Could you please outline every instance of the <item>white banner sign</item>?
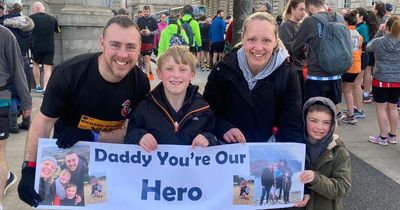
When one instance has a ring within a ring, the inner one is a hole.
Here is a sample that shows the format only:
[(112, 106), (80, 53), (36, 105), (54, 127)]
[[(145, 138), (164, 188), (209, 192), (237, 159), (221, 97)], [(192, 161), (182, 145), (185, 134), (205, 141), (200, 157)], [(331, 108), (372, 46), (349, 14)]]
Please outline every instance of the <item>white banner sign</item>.
[(159, 145), (158, 150), (148, 153), (136, 145), (110, 144), (102, 143), (80, 142), (70, 149), (59, 149), (55, 144), (55, 140), (42, 138), (39, 142), (35, 188), (44, 199), (39, 207), (46, 209), (73, 209), (78, 208), (102, 210), (116, 209), (121, 210), (130, 210), (134, 209), (147, 210), (161, 209), (166, 210), (183, 210), (194, 209), (221, 210), (226, 209), (233, 210), (282, 208), (292, 206), (303, 198), (303, 184), (299, 181), (298, 174), (304, 169), (305, 151), (305, 145), (293, 143), (256, 143), (223, 145), (205, 148), (193, 148), (189, 146), (167, 145)]

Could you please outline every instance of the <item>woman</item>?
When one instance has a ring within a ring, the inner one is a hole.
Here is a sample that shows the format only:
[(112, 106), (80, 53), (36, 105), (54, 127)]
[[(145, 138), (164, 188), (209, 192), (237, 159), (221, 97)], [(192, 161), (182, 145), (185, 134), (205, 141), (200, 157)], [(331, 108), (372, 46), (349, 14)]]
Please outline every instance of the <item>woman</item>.
[(398, 113), (396, 108), (400, 95), (400, 68), (399, 70), (400, 62), (400, 18), (397, 16), (392, 16), (387, 21), (385, 27), (385, 35), (382, 36), (371, 41), (367, 46), (367, 51), (374, 52), (376, 62), (375, 63), (375, 67), (373, 73), (372, 89), (376, 105), (379, 128), (380, 132), (379, 135), (373, 136), (369, 136), (369, 140), (370, 142), (382, 145), (388, 145), (388, 143), (396, 144), (397, 142), (396, 133), (398, 121)]
[[(306, 15), (305, 8), (305, 0), (290, 0), (287, 4), (283, 15), (284, 21), (279, 28), (279, 37), (282, 41), (284, 45), (289, 52), (289, 54), (292, 54), (291, 48), (293, 43), (294, 37), (298, 30), (299, 30), (300, 24), (304, 19)], [(297, 71), (299, 76), (299, 80), (301, 87), (302, 93), (304, 93), (305, 86), (305, 82), (303, 74), (303, 71)], [(299, 64), (295, 66), (302, 66), (305, 64)], [(295, 61), (298, 62), (300, 61)]]
[(39, 175), (40, 173), (39, 193), (40, 197), (44, 199), (43, 200), (40, 205), (52, 205), (54, 199), (54, 195), (50, 192), (51, 186), (53, 182), (53, 177), (52, 177), (57, 169), (58, 168), (57, 161), (54, 157), (49, 156), (45, 156), (41, 158), (40, 169)]
[[(357, 20), (356, 31), (362, 36), (363, 40), (362, 46), (361, 65), (361, 72), (357, 76), (354, 82), (354, 107), (353, 111), (356, 118), (364, 118), (365, 114), (363, 108), (363, 100), (364, 96), (363, 91), (361, 87), (363, 83), (365, 78), (368, 78), (367, 74), (364, 78), (365, 71), (370, 62), (370, 58), (369, 54), (365, 50), (367, 43), (371, 40), (369, 35), (373, 29), (373, 25), (368, 24), (368, 13), (364, 8), (360, 7), (352, 11), (351, 14), (355, 15)], [(366, 91), (364, 103), (368, 103), (369, 101), (368, 97), (369, 92)]]
[(154, 47), (153, 45), (155, 55), (157, 56), (158, 54), (158, 48), (160, 40), (160, 37), (162, 32), (168, 25), (167, 19), (167, 15), (164, 13), (160, 15), (160, 20), (157, 24), (158, 28), (158, 33), (155, 35), (154, 40)]
[(267, 142), (273, 135), (272, 131), (275, 126), (279, 129), (276, 138), (279, 142), (290, 141), (301, 141), (301, 96), (299, 82), (296, 72), (291, 71), (287, 61), (289, 54), (277, 36), (276, 23), (273, 17), (269, 13), (261, 12), (252, 14), (243, 22), (242, 46), (226, 56), (214, 66), (208, 78), (204, 93), (204, 97), (209, 103), (216, 115), (216, 129), (215, 134), (221, 139), (228, 143), (244, 142)]
[(300, 24), (304, 18), (306, 14), (305, 9), (305, 0), (290, 0), (287, 4), (284, 13), (283, 17), (284, 21), (280, 26), (279, 29), (279, 37), (282, 41), (287, 50), (291, 53), (291, 48), (294, 38), (294, 36), (297, 32), (299, 28)]

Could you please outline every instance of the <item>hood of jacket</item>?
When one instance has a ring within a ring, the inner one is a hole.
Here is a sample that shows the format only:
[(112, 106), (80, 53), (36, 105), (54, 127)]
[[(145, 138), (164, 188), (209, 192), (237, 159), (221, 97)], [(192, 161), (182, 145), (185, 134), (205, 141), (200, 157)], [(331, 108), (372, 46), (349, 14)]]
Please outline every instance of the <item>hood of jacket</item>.
[(258, 81), (263, 79), (272, 74), (275, 70), (279, 68), (284, 61), (289, 57), (289, 53), (288, 52), (284, 46), (279, 44), (272, 54), (267, 64), (257, 75), (253, 76), (248, 65), (248, 64), (245, 53), (244, 48), (242, 47), (238, 50), (237, 55), (239, 65), (248, 84), (250, 90), (252, 90)]
[(3, 23), (6, 27), (19, 29), (25, 32), (27, 32), (32, 31), (34, 27), (34, 23), (32, 19), (26, 16), (21, 15), (17, 14), (10, 14), (5, 16), (4, 21)]
[[(327, 98), (323, 97), (315, 97), (311, 98), (304, 104), (302, 112), (303, 116), (303, 131), (307, 149), (307, 155), (310, 159), (312, 165), (314, 165), (320, 156), (328, 149), (328, 145), (333, 141), (333, 133), (335, 129), (336, 123), (336, 108), (332, 101)], [(315, 104), (319, 104), (324, 105), (330, 109), (332, 113), (332, 122), (331, 127), (327, 135), (322, 139), (315, 143), (311, 142), (308, 136), (307, 131), (306, 115), (310, 106), (314, 105)]]
[(387, 34), (385, 34), (383, 38), (381, 40), (381, 46), (386, 52), (391, 53), (400, 53), (400, 39), (399, 39)]

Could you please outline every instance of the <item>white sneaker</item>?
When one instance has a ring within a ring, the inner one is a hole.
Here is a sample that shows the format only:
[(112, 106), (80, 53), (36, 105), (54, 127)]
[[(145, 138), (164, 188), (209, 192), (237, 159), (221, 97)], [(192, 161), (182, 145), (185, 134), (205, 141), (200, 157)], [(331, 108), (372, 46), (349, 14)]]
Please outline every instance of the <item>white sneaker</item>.
[(388, 141), (387, 139), (383, 139), (379, 136), (381, 135), (376, 135), (378, 136), (369, 136), (369, 142), (381, 145), (386, 146), (388, 145)]
[(387, 139), (388, 143), (393, 144), (397, 144), (397, 136), (391, 137), (389, 135)]

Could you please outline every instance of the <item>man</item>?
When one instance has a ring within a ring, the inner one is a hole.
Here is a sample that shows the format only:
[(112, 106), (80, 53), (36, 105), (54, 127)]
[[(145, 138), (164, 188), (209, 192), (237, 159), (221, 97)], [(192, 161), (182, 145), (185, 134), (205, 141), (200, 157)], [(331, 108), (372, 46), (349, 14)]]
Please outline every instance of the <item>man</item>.
[(214, 66), (217, 62), (219, 60), (223, 57), (224, 53), (224, 49), (225, 41), (224, 36), (226, 28), (226, 25), (224, 20), (223, 19), (224, 15), (224, 11), (222, 10), (218, 10), (216, 15), (211, 24), (210, 29), (211, 50), (213, 53), (212, 65), (213, 64)]
[(267, 12), (271, 14), (272, 14), (272, 9), (273, 9), (272, 5), (269, 1), (263, 0), (261, 0), (257, 5), (256, 9), (255, 7), (255, 12)]
[(149, 80), (153, 80), (154, 76), (151, 69), (151, 55), (153, 51), (154, 37), (158, 32), (158, 29), (157, 22), (154, 18), (150, 16), (150, 6), (144, 6), (143, 9), (143, 17), (138, 18), (137, 23), (138, 26), (140, 30), (142, 37), (141, 55), (144, 57), (145, 71), (148, 76)]
[(88, 174), (88, 164), (86, 159), (80, 156), (75, 152), (71, 152), (67, 153), (65, 157), (66, 168), (68, 168), (71, 174), (71, 176), (70, 183), (71, 183), (77, 186), (77, 194), (80, 195), (80, 196), (82, 200), (82, 204), (84, 204), (84, 187), (83, 183), (84, 179)]
[[(30, 66), (28, 55), (28, 49), (30, 45), (31, 32), (34, 27), (34, 24), (32, 19), (26, 16), (21, 15), (23, 8), (21, 4), (17, 3), (8, 3), (6, 6), (7, 14), (3, 16), (3, 25), (9, 29), (17, 39), (21, 53), (23, 58), (24, 70), (25, 74), (28, 84), (28, 90), (31, 87), (30, 82), (32, 78), (32, 72)], [(19, 128), (25, 129), (28, 130), (30, 123), (30, 117), (24, 118), (22, 122), (18, 128), (17, 124), (18, 112), (19, 96), (15, 90), (14, 85), (11, 85), (11, 96), (10, 119), (10, 133), (19, 133)]]
[[(54, 56), (55, 47), (54, 42), (54, 32), (59, 33), (60, 29), (57, 20), (52, 16), (44, 12), (44, 5), (40, 2), (35, 2), (32, 6), (32, 13), (31, 18), (34, 22), (35, 26), (32, 32), (32, 49), (33, 63), (33, 73), (36, 85), (35, 91), (40, 93), (46, 89), (48, 81), (51, 75), (52, 68)], [(40, 74), (39, 65), (41, 64), (44, 66), (43, 87), (40, 84)]]
[[(194, 19), (192, 14), (193, 12), (193, 7), (190, 5), (185, 5), (183, 8), (183, 14), (182, 18), (178, 18), (178, 25), (180, 25), (185, 31), (189, 39), (190, 51), (193, 53), (197, 53), (198, 49), (202, 47), (201, 35), (200, 30), (199, 23)], [(183, 26), (184, 23), (188, 23), (190, 25), (190, 29), (185, 29)]]
[(12, 83), (15, 87), (20, 97), (21, 101), (20, 105), (23, 111), (23, 116), (30, 116), (32, 105), (32, 100), (28, 90), (27, 83), (23, 70), (22, 56), (17, 41), (12, 32), (0, 24), (0, 51), (3, 53), (0, 53), (0, 209), (2, 209), (2, 198), (5, 194), (7, 190), (17, 179), (14, 174), (8, 171), (6, 159), (6, 141), (9, 135), (9, 110), (11, 94), (10, 96), (9, 86)]
[(145, 75), (136, 65), (140, 51), (140, 35), (139, 30), (133, 21), (127, 16), (113, 16), (104, 27), (100, 42), (101, 53), (93, 53), (80, 55), (64, 62), (56, 67), (50, 80), (40, 110), (33, 120), (28, 135), (21, 180), (18, 187), (19, 196), (25, 203), (36, 207), (42, 199), (38, 196), (33, 187), (35, 168), (27, 166), (36, 160), (38, 139), (42, 137), (47, 138), (54, 126), (54, 138), (57, 138), (57, 145), (62, 148), (72, 147), (79, 140), (114, 143), (122, 143), (125, 135), (128, 116), (149, 91), (150, 87), (149, 82)]
[[(341, 102), (342, 92), (342, 83), (340, 75), (331, 75), (322, 69), (324, 68), (318, 63), (316, 54), (315, 53), (320, 45), (322, 24), (317, 19), (312, 16), (308, 16), (302, 23), (294, 38), (292, 47), (292, 51), (294, 62), (294, 68), (301, 72), (303, 68), (303, 64), (302, 60), (306, 60), (308, 68), (308, 74), (304, 94), (305, 101), (312, 97), (319, 96), (326, 97), (333, 101), (335, 105), (339, 104)], [(307, 9), (312, 15), (321, 14), (328, 19), (329, 22), (339, 22), (344, 23), (343, 17), (339, 14), (326, 12), (324, 0), (306, 0), (305, 4)], [(305, 58), (306, 50), (308, 50), (307, 59)], [(339, 111), (337, 116), (344, 117), (344, 115), (339, 114)]]

